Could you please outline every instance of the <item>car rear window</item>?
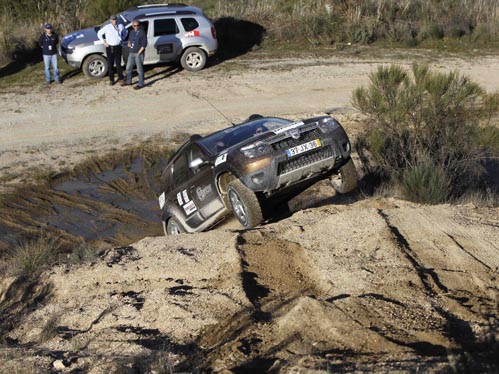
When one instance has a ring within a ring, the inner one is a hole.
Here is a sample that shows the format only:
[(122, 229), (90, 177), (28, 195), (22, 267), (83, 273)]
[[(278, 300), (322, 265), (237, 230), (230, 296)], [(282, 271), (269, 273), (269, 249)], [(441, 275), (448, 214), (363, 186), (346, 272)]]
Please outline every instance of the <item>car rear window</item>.
[(173, 35), (179, 33), (179, 30), (177, 25), (174, 19), (159, 19), (154, 21), (154, 36)]
[(193, 18), (182, 18), (181, 21), (185, 31), (192, 31), (199, 27), (199, 24), (197, 20)]
[(189, 176), (189, 171), (186, 159), (185, 154), (182, 154), (174, 163), (173, 171), (174, 181), (174, 188), (175, 188), (187, 181), (187, 180)]

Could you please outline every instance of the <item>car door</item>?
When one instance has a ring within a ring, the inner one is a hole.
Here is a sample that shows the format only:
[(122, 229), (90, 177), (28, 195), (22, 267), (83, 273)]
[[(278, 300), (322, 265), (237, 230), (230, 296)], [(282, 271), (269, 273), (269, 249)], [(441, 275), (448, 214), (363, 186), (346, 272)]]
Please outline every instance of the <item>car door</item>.
[(150, 54), (150, 60), (154, 59), (158, 62), (168, 62), (174, 60), (179, 55), (182, 48), (181, 40), (179, 36), (180, 31), (175, 17), (169, 17), (167, 18), (158, 18), (153, 20), (153, 31), (148, 40), (150, 48), (145, 52)]
[(174, 204), (178, 206), (179, 218), (186, 222), (190, 227), (195, 228), (205, 221), (204, 220), (199, 208), (193, 200), (192, 192), (195, 192), (191, 188), (191, 179), (193, 175), (188, 165), (187, 161), (186, 152), (184, 151), (176, 157), (173, 163), (172, 178), (172, 182), (173, 186), (172, 190), (172, 194), (175, 198)]
[(193, 144), (186, 150), (187, 160), (192, 177), (190, 178), (189, 189), (189, 195), (197, 206), (203, 219), (208, 219), (224, 209), (225, 207), (216, 187), (213, 171), (213, 167), (212, 163), (208, 163), (208, 158), (197, 144)]

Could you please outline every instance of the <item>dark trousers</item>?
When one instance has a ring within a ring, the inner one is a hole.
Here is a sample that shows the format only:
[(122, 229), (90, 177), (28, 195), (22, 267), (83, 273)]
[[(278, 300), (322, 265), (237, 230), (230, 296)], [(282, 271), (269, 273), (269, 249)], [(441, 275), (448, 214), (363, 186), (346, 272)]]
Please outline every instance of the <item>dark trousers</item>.
[(122, 56), (122, 45), (112, 46), (106, 47), (106, 51), (108, 64), (108, 69), (109, 77), (110, 81), (114, 81), (114, 66), (116, 66), (116, 70), (119, 80), (123, 80), (123, 73), (121, 64)]

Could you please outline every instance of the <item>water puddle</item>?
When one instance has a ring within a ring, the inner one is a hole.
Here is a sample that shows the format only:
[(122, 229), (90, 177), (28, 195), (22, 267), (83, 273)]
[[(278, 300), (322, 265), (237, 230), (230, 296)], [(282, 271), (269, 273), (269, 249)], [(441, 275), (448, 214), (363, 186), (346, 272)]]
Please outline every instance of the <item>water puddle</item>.
[(0, 250), (6, 250), (42, 233), (58, 235), (68, 245), (82, 240), (96, 244), (125, 245), (147, 236), (163, 235), (160, 219), (160, 211), (157, 201), (160, 189), (160, 176), (168, 157), (168, 150), (155, 150), (133, 149), (107, 159), (103, 158), (87, 161), (84, 166), (78, 167), (72, 172), (50, 178), (38, 185), (22, 187), (13, 193), (2, 197), (0, 221)]

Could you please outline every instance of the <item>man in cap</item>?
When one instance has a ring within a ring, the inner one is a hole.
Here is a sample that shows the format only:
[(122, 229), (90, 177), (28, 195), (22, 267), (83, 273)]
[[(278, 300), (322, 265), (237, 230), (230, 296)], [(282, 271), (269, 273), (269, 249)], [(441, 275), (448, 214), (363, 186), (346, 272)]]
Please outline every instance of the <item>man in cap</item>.
[(53, 73), (55, 82), (60, 83), (59, 73), (57, 59), (57, 50), (58, 38), (57, 34), (53, 30), (53, 26), (49, 23), (44, 24), (44, 34), (43, 32), (39, 39), (39, 44), (43, 51), (43, 56), (45, 76), (46, 81), (49, 85), (51, 82), (50, 66), (52, 66)]
[(117, 16), (113, 14), (110, 18), (110, 23), (100, 29), (97, 34), (98, 38), (103, 42), (106, 47), (106, 52), (108, 64), (108, 68), (110, 85), (114, 85), (114, 66), (116, 66), (117, 76), (118, 74), (118, 80), (123, 80), (123, 73), (121, 64), (122, 56), (122, 40), (126, 39), (127, 32), (122, 23), (118, 23)]

